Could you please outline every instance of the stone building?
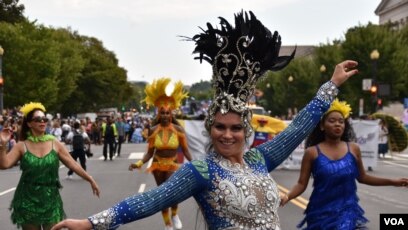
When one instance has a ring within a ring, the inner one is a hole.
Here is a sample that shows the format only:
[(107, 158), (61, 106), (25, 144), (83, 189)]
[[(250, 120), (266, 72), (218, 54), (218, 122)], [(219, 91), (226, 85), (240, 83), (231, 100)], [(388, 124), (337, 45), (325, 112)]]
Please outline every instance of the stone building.
[(388, 23), (392, 23), (395, 27), (397, 29), (401, 28), (402, 27), (407, 24), (408, 24), (408, 0), (382, 0), (379, 5), (375, 11), (375, 15), (379, 16), (379, 23), (380, 25)]

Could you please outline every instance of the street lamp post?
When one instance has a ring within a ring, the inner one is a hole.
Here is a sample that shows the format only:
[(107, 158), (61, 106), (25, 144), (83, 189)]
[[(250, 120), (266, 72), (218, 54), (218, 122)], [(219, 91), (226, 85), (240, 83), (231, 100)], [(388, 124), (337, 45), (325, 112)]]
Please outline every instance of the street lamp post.
[(293, 99), (292, 92), (291, 85), (294, 79), (295, 78), (291, 75), (290, 75), (287, 80), (288, 80), (288, 90), (289, 98), (288, 96), (289, 101), (288, 118), (289, 120), (293, 119), (294, 113), (293, 109), (292, 111), (293, 102), (292, 97)]
[(4, 81), (2, 73), (2, 58), (4, 53), (4, 49), (0, 46), (0, 114), (2, 117), (3, 113), (3, 85)]
[(373, 106), (373, 112), (376, 112), (377, 110), (378, 91), (377, 76), (377, 60), (379, 59), (380, 55), (379, 51), (376, 49), (374, 49), (370, 54), (370, 58), (372, 61), (373, 76), (372, 77), (372, 87), (376, 88), (372, 94)]
[(323, 63), (320, 67), (320, 69), (319, 69), (321, 73), (321, 83), (324, 83), (326, 79), (325, 80), (325, 75), (324, 75), (326, 71), (326, 67)]

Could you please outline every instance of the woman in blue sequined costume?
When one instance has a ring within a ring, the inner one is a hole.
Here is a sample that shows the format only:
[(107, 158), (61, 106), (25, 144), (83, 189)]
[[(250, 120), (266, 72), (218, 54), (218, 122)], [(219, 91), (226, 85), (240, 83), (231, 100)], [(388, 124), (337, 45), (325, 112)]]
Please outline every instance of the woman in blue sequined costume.
[(356, 143), (351, 142), (352, 132), (351, 126), (347, 120), (350, 114), (351, 108), (344, 102), (340, 102), (336, 99), (323, 117), (319, 124), (308, 138), (306, 142), (307, 149), (303, 158), (298, 182), (287, 195), (282, 197), (282, 205), (302, 194), (306, 188), (311, 174), (312, 174), (314, 179), (313, 184), (314, 188), (305, 212), (305, 217), (298, 226), (299, 229), (306, 224), (305, 229), (330, 229), (343, 230), (366, 229), (364, 224), (368, 221), (364, 216), (364, 212), (358, 203), (356, 180), (361, 183), (376, 186), (383, 186), (387, 185), (398, 186), (406, 186), (408, 183), (408, 178), (394, 179), (389, 179), (376, 177), (366, 174), (364, 168), (359, 147)]
[(199, 53), (199, 59), (209, 61), (213, 66), (213, 83), (215, 94), (204, 123), (210, 138), (207, 157), (203, 160), (196, 160), (186, 163), (165, 182), (158, 187), (144, 193), (131, 196), (110, 208), (86, 219), (80, 220), (68, 219), (56, 225), (53, 230), (65, 227), (76, 230), (89, 229), (115, 229), (124, 224), (152, 215), (161, 210), (183, 201), (193, 196), (199, 205), (210, 230), (230, 229), (280, 229), (280, 223), (277, 211), (280, 203), (280, 195), (277, 185), (269, 173), (284, 161), (301, 142), (313, 129), (338, 92), (337, 87), (358, 71), (353, 69), (358, 64), (353, 61), (345, 61), (337, 65), (330, 81), (322, 85), (314, 99), (300, 112), (289, 126), (272, 140), (244, 152), (253, 128), (250, 124), (252, 114), (246, 105), (254, 91), (257, 80), (268, 70), (276, 71), (285, 67), (294, 56), (278, 56), (280, 47), (280, 37), (276, 31), (273, 35), (249, 11), (251, 17), (237, 13), (235, 29), (224, 19), (221, 20), (221, 30), (208, 25), (208, 30), (192, 38), (196, 43), (195, 53)]
[(48, 119), (45, 115), (45, 107), (40, 103), (34, 103), (32, 102), (24, 105), (21, 109), (23, 116), (22, 128), (20, 136), (20, 140), (7, 155), (4, 147), (10, 138), (11, 133), (6, 129), (2, 130), (0, 136), (0, 169), (5, 169), (13, 167), (20, 160), (21, 176), (13, 197), (10, 207), (12, 222), (24, 230), (49, 230), (52, 226), (65, 218), (62, 200), (59, 191), (62, 187), (59, 180), (59, 161), (61, 160), (64, 164), (90, 183), (94, 194), (99, 196), (99, 189), (95, 181), (72, 159), (65, 146), (58, 141), (54, 136), (45, 134), (46, 126)]

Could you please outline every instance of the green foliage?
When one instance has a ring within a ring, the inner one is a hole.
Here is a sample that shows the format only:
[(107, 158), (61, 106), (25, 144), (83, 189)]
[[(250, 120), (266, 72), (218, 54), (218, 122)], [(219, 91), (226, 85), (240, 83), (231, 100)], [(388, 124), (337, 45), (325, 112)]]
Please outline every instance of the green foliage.
[[(340, 87), (339, 99), (348, 101), (352, 107), (355, 115), (358, 115), (359, 103), (360, 98), (364, 100), (364, 113), (371, 113), (373, 109), (373, 99), (369, 91), (362, 91), (362, 81), (366, 78), (370, 79), (375, 78), (378, 84), (387, 84), (391, 86), (390, 95), (381, 97), (384, 105), (388, 104), (391, 101), (402, 101), (403, 97), (408, 97), (408, 79), (407, 75), (408, 71), (408, 38), (408, 25), (401, 30), (394, 30), (391, 25), (377, 25), (369, 24), (365, 26), (360, 25), (349, 29), (345, 35), (345, 40), (335, 40), (331, 43), (323, 44), (316, 48), (313, 56), (301, 58), (297, 58), (286, 68), (276, 73), (268, 73), (265, 81), (259, 83), (257, 88), (263, 91), (264, 95), (257, 102), (267, 110), (271, 110), (272, 114), (280, 116), (288, 113), (288, 108), (300, 108), (315, 95), (316, 90), (321, 84), (330, 79), (336, 65), (346, 59), (358, 61), (358, 66), (359, 74), (355, 75)], [(377, 60), (371, 60), (370, 53), (376, 48), (380, 53), (380, 58)], [(288, 76), (292, 76), (294, 80), (289, 85)], [(324, 65), (326, 70), (320, 73), (320, 67)]]
[(119, 107), (123, 103), (128, 101), (133, 91), (128, 82), (126, 70), (118, 66), (118, 61), (114, 53), (105, 49), (100, 41), (95, 38), (81, 36), (67, 29), (59, 29), (49, 28), (33, 23), (24, 22), (14, 24), (0, 23), (0, 43), (5, 51), (3, 58), (3, 73), (5, 81), (4, 88), (4, 104), (6, 108), (21, 105), (29, 101), (42, 101), (49, 112), (60, 112), (64, 115), (70, 115), (82, 112), (96, 111), (103, 107)]
[[(145, 94), (144, 92), (146, 84), (148, 83), (145, 82), (139, 82), (135, 83), (132, 83), (131, 86), (132, 91), (130, 95), (129, 99), (127, 103), (129, 109), (133, 109), (134, 108), (138, 110), (140, 110), (142, 106), (146, 109), (147, 106), (146, 105), (143, 101), (144, 100), (146, 95)], [(155, 108), (150, 108), (148, 109), (152, 110)]]
[(14, 23), (21, 22), (25, 21), (25, 18), (23, 14), (25, 8), (24, 5), (18, 4), (18, 0), (1, 0), (0, 3), (0, 22)]
[[(268, 72), (263, 81), (258, 84), (258, 88), (262, 90), (264, 94), (258, 101), (260, 105), (264, 106), (265, 110), (271, 110), (272, 115), (279, 116), (285, 114), (287, 114), (288, 108), (294, 108), (299, 109), (306, 105), (307, 102), (314, 96), (321, 77), (318, 68), (313, 59), (307, 58), (299, 58), (292, 61), (284, 70), (277, 72)], [(293, 81), (289, 81), (290, 76), (292, 76)]]
[[(346, 100), (350, 101), (354, 111), (358, 108), (358, 99), (362, 98), (366, 101), (364, 111), (372, 111), (372, 98), (369, 91), (362, 91), (362, 78), (375, 79), (378, 84), (389, 84), (391, 88), (389, 96), (382, 97), (385, 106), (390, 101), (399, 100), (406, 91), (403, 87), (404, 82), (406, 82), (406, 73), (402, 73), (398, 70), (407, 64), (407, 49), (400, 36), (400, 31), (395, 30), (386, 24), (381, 26), (369, 24), (366, 26), (359, 26), (349, 29), (346, 35), (346, 39), (342, 45), (343, 59), (348, 59), (357, 60), (359, 64), (358, 68), (359, 74), (351, 79), (344, 85), (342, 93)], [(371, 60), (370, 56), (371, 52), (376, 49), (380, 52), (379, 60)], [(405, 61), (404, 64), (400, 61)]]
[(4, 103), (5, 107), (11, 107), (23, 104), (29, 101), (42, 101), (47, 106), (52, 106), (57, 102), (58, 94), (57, 79), (58, 73), (60, 69), (59, 58), (57, 54), (57, 48), (49, 37), (46, 29), (42, 27), (38, 29), (32, 24), (26, 22), (13, 25), (6, 23), (0, 23), (0, 41), (5, 51), (3, 57), (4, 93)]
[(120, 107), (123, 102), (127, 101), (127, 97), (132, 91), (130, 85), (127, 80), (126, 70), (118, 66), (118, 61), (113, 53), (107, 50), (103, 47), (102, 42), (95, 38), (91, 38), (83, 36), (79, 36), (75, 39), (81, 44), (83, 44), (81, 54), (85, 61), (85, 64), (76, 80), (76, 88), (63, 104), (63, 114), (74, 113), (81, 111), (96, 111), (100, 108), (107, 107)]
[(384, 120), (387, 125), (389, 133), (388, 137), (389, 141), (390, 149), (393, 151), (397, 152), (401, 152), (408, 147), (408, 136), (407, 132), (401, 123), (393, 117), (389, 115), (380, 113), (376, 113), (371, 116), (375, 119), (380, 119)]
[(209, 81), (204, 81), (202, 80), (198, 83), (194, 83), (191, 87), (189, 91), (189, 97), (193, 97), (197, 100), (207, 100), (212, 98), (214, 92)]

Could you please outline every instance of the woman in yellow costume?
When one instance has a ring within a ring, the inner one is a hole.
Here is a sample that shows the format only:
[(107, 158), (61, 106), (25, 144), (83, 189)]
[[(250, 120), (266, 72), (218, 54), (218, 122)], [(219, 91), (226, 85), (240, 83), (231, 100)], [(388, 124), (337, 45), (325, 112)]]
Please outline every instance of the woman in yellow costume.
[(12, 222), (25, 230), (50, 230), (52, 226), (65, 218), (62, 200), (59, 191), (61, 187), (59, 179), (59, 161), (90, 183), (93, 193), (98, 196), (100, 191), (94, 179), (75, 162), (64, 145), (51, 135), (45, 134), (46, 126), (48, 119), (45, 115), (45, 107), (40, 103), (35, 103), (31, 102), (23, 106), (20, 111), (24, 114), (19, 142), (6, 154), (5, 146), (9, 140), (12, 133), (7, 129), (3, 129), (0, 134), (0, 169), (7, 169), (12, 167), (20, 160), (20, 164), (21, 176), (12, 201), (10, 205)]
[[(172, 79), (168, 78), (161, 78), (156, 80), (151, 84), (146, 86), (145, 90), (146, 96), (145, 100), (146, 104), (158, 107), (158, 114), (156, 119), (157, 124), (152, 127), (149, 133), (148, 142), (148, 150), (142, 159), (129, 166), (129, 170), (139, 168), (153, 157), (153, 161), (151, 167), (146, 170), (153, 173), (157, 186), (166, 181), (179, 167), (177, 160), (177, 151), (180, 146), (185, 157), (190, 161), (193, 160), (188, 149), (187, 142), (184, 129), (179, 125), (173, 117), (172, 111), (180, 107), (181, 100), (187, 97), (187, 93), (183, 92), (183, 86), (180, 80), (175, 83), (173, 92), (170, 95), (166, 94), (166, 88)], [(161, 210), (165, 224), (165, 230), (182, 229), (182, 224), (177, 214), (177, 205), (171, 206), (171, 220), (168, 209)]]

